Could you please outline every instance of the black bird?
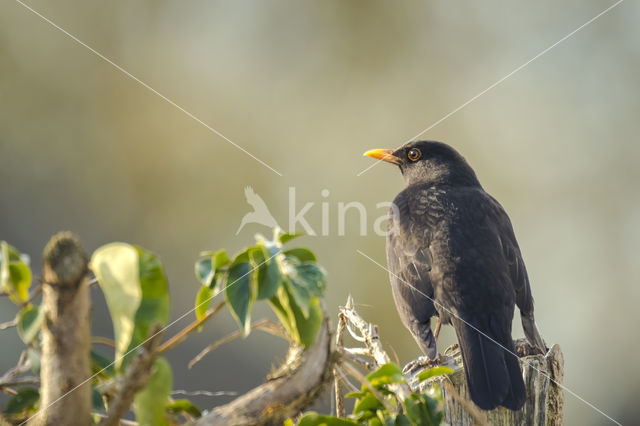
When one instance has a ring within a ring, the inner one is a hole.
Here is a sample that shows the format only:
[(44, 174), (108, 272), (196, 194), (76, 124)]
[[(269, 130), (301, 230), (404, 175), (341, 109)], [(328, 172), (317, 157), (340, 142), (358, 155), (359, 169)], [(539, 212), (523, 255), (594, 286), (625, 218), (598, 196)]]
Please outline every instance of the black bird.
[[(534, 323), (533, 299), (525, 266), (509, 218), (499, 203), (483, 189), (472, 168), (458, 152), (444, 143), (432, 141), (410, 142), (397, 150), (371, 150), (364, 155), (399, 165), (407, 187), (395, 198), (389, 217), (389, 232), (387, 238), (387, 258), (394, 300), (403, 324), (408, 328), (427, 357), (433, 361), (437, 356), (436, 339), (441, 323), (453, 325), (460, 345), (470, 396), (476, 405), (486, 411), (501, 405), (515, 411), (522, 407), (526, 398), (523, 380), (511, 335), (512, 322), (515, 304), (520, 309), (522, 324), (528, 341), (537, 351), (546, 352), (546, 347)], [(438, 315), (435, 337), (431, 329), (430, 318)]]

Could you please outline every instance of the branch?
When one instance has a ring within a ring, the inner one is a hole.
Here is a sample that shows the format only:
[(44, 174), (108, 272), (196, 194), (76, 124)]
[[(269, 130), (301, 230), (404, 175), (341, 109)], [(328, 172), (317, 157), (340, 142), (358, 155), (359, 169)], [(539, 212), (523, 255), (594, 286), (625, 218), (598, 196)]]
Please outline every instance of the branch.
[(16, 366), (8, 370), (0, 379), (0, 389), (5, 390), (5, 388), (16, 385), (18, 380), (18, 376), (30, 370), (31, 366), (31, 361), (26, 350), (21, 353), (18, 362)]
[(194, 425), (218, 425), (281, 424), (286, 419), (296, 415), (316, 400), (330, 381), (333, 364), (333, 358), (331, 354), (331, 337), (328, 320), (324, 306), (322, 306), (324, 317), (321, 327), (312, 346), (301, 352), (300, 347), (291, 346), (288, 357), (288, 361), (284, 366), (289, 372), (263, 384), (227, 404), (216, 408), (196, 421)]
[(162, 355), (177, 345), (183, 342), (187, 337), (191, 333), (195, 330), (199, 328), (205, 322), (216, 314), (225, 306), (226, 302), (224, 300), (214, 307), (208, 310), (202, 318), (198, 319), (190, 324), (171, 338), (158, 347), (157, 351), (158, 355)]
[(162, 334), (158, 327), (150, 333), (153, 336), (144, 344), (142, 349), (130, 363), (128, 367), (123, 381), (119, 383), (117, 395), (109, 405), (109, 409), (106, 416), (100, 421), (100, 426), (115, 426), (119, 425), (122, 417), (129, 409), (136, 393), (145, 387), (151, 375), (151, 370), (154, 362), (158, 354), (156, 348), (161, 339)]
[[(208, 354), (221, 346), (243, 336), (243, 332), (239, 330), (233, 332), (214, 342), (208, 346), (199, 353), (189, 362), (188, 367), (190, 369), (204, 358)], [(259, 329), (275, 336), (281, 337), (291, 342), (291, 338), (288, 335), (283, 326), (267, 319), (263, 319), (252, 323), (251, 328), (252, 330)]]
[(53, 236), (44, 249), (43, 258), (43, 291), (42, 308), (46, 311), (41, 331), (42, 341), (41, 370), (41, 392), (40, 409), (36, 423), (57, 424), (89, 424), (91, 420), (91, 385), (87, 378), (91, 376), (90, 353), (90, 304), (87, 274), (88, 256), (75, 236), (67, 232), (62, 232)]
[(14, 319), (3, 323), (0, 323), (0, 330), (3, 330), (17, 326), (18, 322), (18, 318), (16, 316)]

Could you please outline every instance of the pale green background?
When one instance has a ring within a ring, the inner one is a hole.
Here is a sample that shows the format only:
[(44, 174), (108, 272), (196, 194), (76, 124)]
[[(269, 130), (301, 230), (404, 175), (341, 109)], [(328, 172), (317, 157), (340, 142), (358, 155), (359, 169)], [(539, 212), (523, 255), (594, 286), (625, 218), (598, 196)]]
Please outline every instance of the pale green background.
[[(156, 252), (163, 259), (171, 283), (173, 319), (192, 307), (198, 285), (193, 276), (193, 262), (199, 250), (223, 247), (236, 252), (264, 228), (251, 224), (235, 237), (240, 218), (249, 210), (242, 189), (250, 184), (264, 199), (279, 222), (287, 224), (289, 185), (297, 187), (298, 203), (315, 202), (307, 220), (320, 230), (322, 200), (330, 204), (331, 235), (300, 239), (314, 250), (329, 272), (328, 304), (333, 314), (351, 292), (365, 318), (379, 324), (384, 344), (405, 363), (420, 352), (400, 323), (392, 303), (386, 273), (355, 252), (358, 248), (384, 264), (384, 237), (359, 235), (355, 214), (345, 237), (337, 236), (337, 202), (362, 201), (370, 211), (368, 230), (379, 213), (374, 204), (390, 200), (403, 187), (398, 171), (384, 164), (356, 177), (372, 160), (360, 157), (369, 148), (394, 147), (421, 131), (608, 7), (612, 1), (527, 2), (371, 2), (339, 1), (167, 2), (30, 1), (33, 8), (283, 173), (280, 178), (14, 1), (0, 2), (0, 236), (31, 256), (38, 272), (42, 247), (53, 232), (67, 228), (77, 233), (89, 251), (112, 240), (136, 243)], [(499, 199), (511, 216), (530, 273), (539, 327), (548, 343), (561, 343), (566, 357), (566, 386), (622, 423), (632, 423), (639, 415), (640, 372), (634, 360), (638, 351), (640, 250), (639, 143), (640, 5), (628, 0), (425, 134), (425, 138), (443, 140), (457, 147), (474, 167), (486, 189)], [(242, 392), (257, 384), (283, 354), (285, 346), (260, 333), (222, 348), (190, 372), (183, 365), (210, 341), (235, 329), (227, 312), (170, 355), (178, 389)], [(607, 419), (573, 396), (566, 394), (566, 424), (608, 424)], [(2, 372), (15, 363), (21, 346), (14, 329), (0, 333)], [(94, 333), (108, 336), (112, 330), (100, 293), (94, 288)], [(3, 298), (0, 321), (9, 320), (16, 310)], [(201, 407), (213, 406), (230, 398), (195, 398)], [(451, 329), (446, 327), (440, 345), (455, 341)], [(259, 306), (256, 319), (269, 312)]]

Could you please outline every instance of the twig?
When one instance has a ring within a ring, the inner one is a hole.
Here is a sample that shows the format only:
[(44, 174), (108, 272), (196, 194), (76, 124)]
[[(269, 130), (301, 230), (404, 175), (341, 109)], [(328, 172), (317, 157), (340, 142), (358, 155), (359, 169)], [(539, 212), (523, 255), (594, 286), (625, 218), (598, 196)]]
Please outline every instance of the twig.
[(126, 375), (118, 387), (118, 392), (110, 404), (107, 414), (100, 423), (100, 426), (114, 426), (118, 425), (122, 417), (129, 409), (136, 393), (146, 385), (151, 375), (152, 366), (158, 354), (156, 349), (162, 335), (159, 326), (150, 333), (151, 337), (144, 345), (142, 349), (131, 361), (127, 368)]
[(395, 414), (397, 410), (377, 389), (373, 386), (365, 376), (360, 373), (357, 369), (347, 362), (343, 362), (342, 365), (346, 372), (350, 374), (360, 381), (362, 384), (366, 385), (369, 389), (374, 395), (385, 407), (390, 413)]
[(4, 388), (5, 387), (9, 387), (27, 385), (39, 385), (40, 381), (39, 377), (33, 376), (25, 376), (27, 377), (17, 378), (12, 381), (8, 381), (0, 383), (0, 387)]
[(374, 369), (373, 365), (362, 358), (356, 355), (351, 352), (350, 348), (343, 348), (337, 347), (336, 350), (339, 354), (348, 359), (356, 363), (364, 368), (368, 370), (372, 370)]
[(114, 340), (104, 337), (100, 336), (92, 336), (91, 339), (91, 343), (94, 344), (99, 344), (113, 348), (117, 347), (116, 346)]
[(340, 377), (340, 379), (351, 391), (356, 392), (360, 392), (360, 388), (359, 388), (352, 383), (348, 378), (346, 374), (341, 368), (337, 367), (336, 370), (338, 374)]
[(36, 297), (42, 292), (43, 284), (42, 279), (38, 277), (38, 284), (37, 286), (24, 302), (22, 302), (18, 307), (23, 308), (30, 304), (33, 300)]
[[(368, 349), (370, 356), (374, 359), (376, 366), (381, 366), (390, 362), (390, 358), (382, 346), (378, 333), (377, 326), (369, 323), (362, 319), (358, 313), (353, 308), (353, 299), (349, 296), (346, 305), (339, 310), (347, 321), (347, 331), (351, 323), (361, 333), (362, 339)], [(403, 401), (411, 394), (408, 384), (393, 384), (389, 386), (393, 392), (397, 394), (400, 400)]]
[[(204, 349), (199, 353), (189, 362), (188, 367), (190, 369), (209, 353), (221, 346), (230, 342), (242, 336), (242, 330), (238, 330), (231, 333), (211, 344)], [(252, 324), (250, 329), (259, 329), (268, 333), (285, 339), (291, 342), (291, 339), (285, 330), (283, 326), (267, 319), (262, 319)]]
[(17, 377), (26, 372), (30, 370), (31, 366), (31, 362), (28, 355), (28, 351), (23, 351), (20, 356), (18, 362), (16, 366), (8, 370), (0, 379), (0, 389), (16, 384)]
[(217, 397), (218, 396), (236, 396), (239, 394), (234, 391), (220, 391), (212, 392), (204, 390), (193, 391), (179, 390), (172, 390), (171, 395), (199, 396)]
[(17, 326), (18, 322), (18, 321), (17, 317), (12, 320), (2, 323), (0, 323), (0, 330), (3, 330)]
[[(334, 386), (336, 409), (336, 416), (340, 418), (345, 418), (344, 396), (342, 392), (340, 381), (337, 368), (334, 368), (333, 372), (334, 376)], [(344, 345), (344, 330), (346, 326), (346, 320), (343, 314), (340, 313), (338, 316), (338, 322), (336, 334), (336, 346), (337, 350), (343, 349)]]
[(186, 339), (188, 335), (198, 328), (205, 322), (216, 314), (225, 306), (226, 302), (223, 301), (214, 307), (208, 310), (202, 318), (198, 319), (190, 324), (168, 340), (158, 347), (157, 351), (160, 356), (177, 345), (181, 343)]

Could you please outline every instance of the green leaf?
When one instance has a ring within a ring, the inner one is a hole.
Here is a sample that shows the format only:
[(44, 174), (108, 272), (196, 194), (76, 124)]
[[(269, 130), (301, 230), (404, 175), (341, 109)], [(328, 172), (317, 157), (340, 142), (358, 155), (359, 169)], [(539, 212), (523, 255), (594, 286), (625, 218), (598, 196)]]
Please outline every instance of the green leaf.
[(90, 264), (104, 293), (114, 326), (116, 346), (116, 369), (120, 370), (127, 362), (129, 358), (123, 360), (123, 355), (135, 348), (148, 337), (149, 332), (156, 326), (165, 326), (169, 318), (169, 298), (167, 281), (160, 262), (155, 255), (140, 248), (123, 243), (114, 243), (103, 246), (94, 252)]
[(280, 234), (277, 238), (278, 240), (281, 244), (285, 244), (289, 241), (300, 236), (304, 235), (304, 233), (298, 232), (296, 233), (284, 233)]
[(213, 285), (213, 281), (215, 274), (215, 270), (213, 266), (213, 260), (210, 255), (195, 262), (195, 273), (196, 277), (200, 283), (204, 286), (209, 287)]
[(92, 411), (96, 413), (106, 414), (106, 409), (102, 395), (94, 386), (92, 389)]
[(197, 278), (201, 283), (203, 285), (208, 287), (213, 290), (216, 283), (215, 277), (219, 270), (230, 263), (226, 250), (223, 249), (218, 251), (201, 253), (202, 258), (195, 263), (195, 273)]
[(8, 402), (3, 411), (4, 414), (11, 415), (15, 415), (23, 413), (31, 413), (36, 411), (36, 407), (40, 397), (38, 389), (26, 387), (19, 390)]
[(258, 289), (257, 300), (269, 299), (275, 295), (282, 282), (282, 278), (277, 260), (275, 256), (279, 253), (279, 249), (274, 245), (269, 246), (260, 246), (261, 250), (256, 250), (252, 252), (252, 264), (257, 270), (257, 283)]
[(165, 415), (165, 408), (168, 403), (172, 385), (172, 374), (170, 364), (163, 358), (156, 359), (152, 368), (152, 374), (147, 384), (144, 389), (137, 393), (134, 399), (134, 411), (136, 420), (140, 426), (169, 425)]
[(312, 345), (323, 320), (322, 312), (317, 298), (311, 298), (309, 306), (309, 314), (306, 318), (301, 309), (296, 303), (293, 297), (289, 291), (285, 286), (281, 286), (277, 292), (277, 296), (270, 299), (270, 303), (274, 311), (287, 331), (296, 342), (306, 348)]
[(203, 318), (208, 308), (213, 297), (214, 293), (209, 287), (205, 286), (201, 286), (197, 294), (195, 304), (195, 313), (198, 320)]
[(235, 263), (229, 268), (227, 283), (225, 290), (225, 296), (232, 314), (238, 323), (245, 337), (250, 333), (250, 318), (252, 306), (256, 297), (255, 286), (251, 285), (251, 273), (250, 263), (245, 262)]
[(288, 277), (284, 279), (284, 281), (287, 288), (290, 296), (294, 299), (296, 304), (299, 308), (304, 318), (309, 318), (309, 308), (311, 299), (311, 295), (305, 286), (299, 281), (293, 280)]
[(91, 362), (92, 374), (94, 375), (98, 374), (98, 377), (103, 378), (108, 378), (112, 377), (116, 374), (113, 361), (96, 351), (92, 349), (91, 352)]
[(115, 357), (116, 361), (115, 365), (118, 369), (122, 362), (122, 357), (129, 345), (134, 331), (134, 318), (142, 299), (142, 291), (140, 285), (139, 263), (138, 252), (135, 247), (124, 243), (112, 243), (101, 247), (94, 252), (89, 265), (93, 271), (104, 294), (114, 327), (116, 350)]
[(404, 406), (404, 412), (408, 419), (415, 424), (431, 426), (435, 426), (440, 424), (443, 416), (441, 412), (436, 412), (435, 410), (436, 404), (431, 404), (432, 400), (423, 394), (417, 395), (413, 393), (410, 397), (405, 399), (403, 404)]
[(170, 312), (170, 302), (168, 290), (168, 283), (161, 264), (156, 255), (141, 248), (136, 246), (139, 262), (139, 282), (142, 298), (134, 317), (134, 329), (129, 346), (127, 349), (128, 356), (123, 361), (123, 367), (133, 355), (132, 351), (145, 341), (150, 335), (156, 327), (163, 327), (168, 323)]
[(439, 366), (420, 372), (417, 377), (419, 381), (424, 381), (432, 377), (443, 375), (450, 374), (454, 372), (454, 370), (448, 367), (444, 366)]
[(300, 307), (292, 300), (290, 294), (289, 297), (290, 307), (295, 319), (295, 324), (299, 338), (299, 342), (306, 348), (312, 345), (318, 332), (323, 320), (323, 314), (317, 298), (311, 298), (309, 302), (309, 308), (308, 315), (304, 316)]
[(306, 248), (295, 248), (287, 250), (283, 252), (285, 256), (297, 258), (300, 262), (315, 262), (317, 261), (316, 257), (313, 252)]
[(25, 344), (29, 344), (36, 337), (45, 316), (45, 310), (41, 306), (30, 304), (18, 312), (18, 319), (17, 330), (19, 335)]
[(269, 299), (269, 303), (279, 319), (282, 324), (291, 337), (295, 340), (299, 342), (299, 337), (297, 337), (296, 329), (295, 324), (295, 319), (293, 314), (290, 310), (289, 306), (284, 306), (281, 302), (279, 296), (275, 296)]
[(183, 412), (188, 414), (193, 417), (198, 418), (202, 416), (201, 412), (192, 402), (187, 399), (181, 399), (173, 401), (166, 406), (166, 411), (170, 414), (176, 415)]
[(396, 426), (412, 426), (412, 424), (410, 420), (403, 414), (398, 414), (395, 419), (391, 420), (390, 424)]
[(378, 408), (383, 406), (381, 402), (370, 392), (363, 397), (358, 399), (355, 404), (353, 412), (355, 414), (361, 413), (367, 411), (374, 411)]
[(304, 416), (298, 421), (298, 426), (351, 426), (358, 424), (348, 420), (326, 415), (322, 415), (312, 411), (304, 414)]
[(26, 301), (29, 297), (28, 290), (31, 284), (32, 275), (29, 267), (25, 262), (17, 250), (4, 241), (0, 241), (0, 291), (4, 291), (8, 293), (10, 300), (17, 305), (19, 305)]
[(388, 363), (383, 365), (373, 372), (368, 375), (367, 378), (372, 385), (377, 388), (383, 385), (395, 383), (405, 383), (405, 379), (400, 368), (396, 364), (392, 363)]
[(310, 293), (317, 297), (323, 297), (326, 289), (326, 274), (320, 266), (312, 262), (304, 262), (294, 266), (296, 274), (293, 280), (300, 283), (308, 289)]

